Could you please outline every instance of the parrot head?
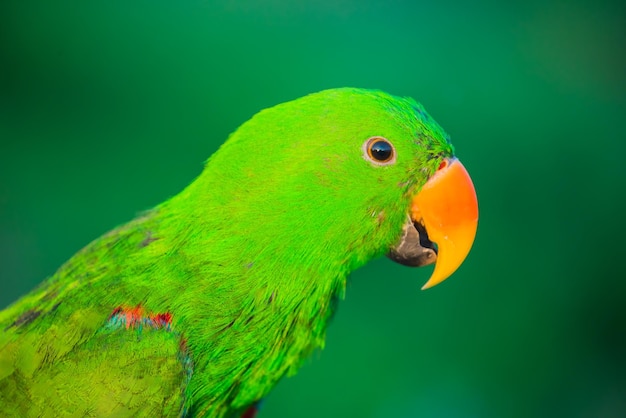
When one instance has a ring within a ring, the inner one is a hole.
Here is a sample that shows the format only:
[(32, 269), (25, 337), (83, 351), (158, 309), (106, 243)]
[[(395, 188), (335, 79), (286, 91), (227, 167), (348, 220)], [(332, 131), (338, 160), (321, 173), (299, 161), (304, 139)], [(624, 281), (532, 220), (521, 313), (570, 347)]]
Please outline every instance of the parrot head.
[[(202, 177), (209, 179), (202, 195), (209, 200), (204, 207), (226, 206), (235, 230), (243, 230), (248, 240), (257, 244), (243, 249), (256, 248), (244, 256), (252, 262), (258, 254), (280, 254), (282, 249), (289, 249), (290, 259), (281, 259), (280, 263), (331, 264), (322, 267), (347, 266), (348, 272), (377, 256), (386, 254), (393, 260), (407, 266), (423, 266), (435, 263), (434, 272), (423, 288), (434, 286), (449, 277), (460, 265), (469, 253), (477, 230), (478, 208), (474, 186), (465, 168), (455, 156), (447, 135), (419, 104), (409, 98), (400, 98), (378, 91), (348, 88), (321, 91), (262, 111), (241, 126), (209, 160)], [(228, 183), (228, 191), (215, 192)], [(221, 216), (204, 212), (204, 216)]]

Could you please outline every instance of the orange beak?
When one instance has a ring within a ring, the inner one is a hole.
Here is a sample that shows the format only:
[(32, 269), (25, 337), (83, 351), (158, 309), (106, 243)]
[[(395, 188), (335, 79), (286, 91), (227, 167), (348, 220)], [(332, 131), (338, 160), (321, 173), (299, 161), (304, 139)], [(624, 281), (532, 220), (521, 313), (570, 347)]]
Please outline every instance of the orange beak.
[(475, 190), (469, 174), (457, 158), (445, 159), (440, 168), (426, 183), (418, 194), (414, 197), (411, 205), (410, 214), (412, 221), (422, 224), (427, 232), (428, 238), (438, 246), (437, 260), (433, 274), (421, 290), (432, 287), (442, 282), (455, 272), (469, 253), (476, 234), (478, 219), (478, 205)]

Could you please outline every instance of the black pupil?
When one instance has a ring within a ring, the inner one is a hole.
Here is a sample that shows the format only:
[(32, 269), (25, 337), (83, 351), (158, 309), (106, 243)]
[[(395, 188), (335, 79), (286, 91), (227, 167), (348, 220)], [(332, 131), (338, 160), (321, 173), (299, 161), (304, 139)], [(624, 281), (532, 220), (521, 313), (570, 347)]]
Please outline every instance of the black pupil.
[(384, 161), (388, 160), (391, 156), (393, 151), (391, 146), (388, 142), (382, 141), (377, 141), (370, 147), (372, 157), (379, 161)]

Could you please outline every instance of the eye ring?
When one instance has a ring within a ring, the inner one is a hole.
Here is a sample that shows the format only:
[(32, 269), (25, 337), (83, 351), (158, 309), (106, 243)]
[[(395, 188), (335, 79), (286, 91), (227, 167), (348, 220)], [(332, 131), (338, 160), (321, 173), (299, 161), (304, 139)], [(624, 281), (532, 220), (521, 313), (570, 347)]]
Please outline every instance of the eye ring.
[(363, 146), (364, 158), (376, 165), (389, 165), (395, 163), (396, 159), (396, 155), (395, 148), (391, 142), (385, 138), (380, 136), (374, 136), (365, 141)]

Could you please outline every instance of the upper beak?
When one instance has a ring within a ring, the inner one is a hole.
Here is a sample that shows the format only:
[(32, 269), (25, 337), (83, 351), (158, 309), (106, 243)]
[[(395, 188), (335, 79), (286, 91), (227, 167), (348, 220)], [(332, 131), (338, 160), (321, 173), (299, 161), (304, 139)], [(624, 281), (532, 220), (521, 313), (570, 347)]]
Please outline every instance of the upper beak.
[[(395, 260), (407, 265), (418, 266), (430, 264), (436, 261), (434, 272), (422, 289), (427, 289), (443, 281), (455, 272), (469, 253), (476, 234), (478, 219), (478, 204), (474, 187), (469, 175), (459, 160), (453, 158), (444, 160), (439, 170), (430, 178), (411, 202), (410, 220), (405, 227), (405, 233), (399, 245), (392, 249), (389, 256)], [(438, 250), (434, 249), (432, 242), (437, 244)]]

